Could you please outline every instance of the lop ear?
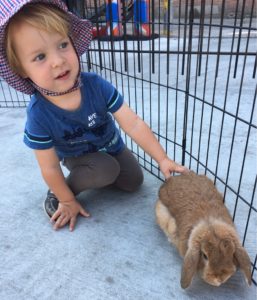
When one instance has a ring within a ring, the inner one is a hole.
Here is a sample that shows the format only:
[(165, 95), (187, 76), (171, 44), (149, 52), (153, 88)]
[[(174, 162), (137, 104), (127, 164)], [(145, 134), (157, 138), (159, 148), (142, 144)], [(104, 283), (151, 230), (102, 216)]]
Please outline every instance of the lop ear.
[(186, 253), (183, 264), (181, 276), (181, 287), (184, 289), (188, 287), (191, 283), (194, 275), (196, 273), (200, 257), (200, 251), (196, 249), (189, 249)]
[(250, 286), (252, 281), (251, 278), (251, 264), (250, 259), (245, 249), (244, 249), (241, 245), (236, 247), (236, 250), (234, 255), (239, 267), (243, 273), (245, 277), (245, 279), (248, 285)]

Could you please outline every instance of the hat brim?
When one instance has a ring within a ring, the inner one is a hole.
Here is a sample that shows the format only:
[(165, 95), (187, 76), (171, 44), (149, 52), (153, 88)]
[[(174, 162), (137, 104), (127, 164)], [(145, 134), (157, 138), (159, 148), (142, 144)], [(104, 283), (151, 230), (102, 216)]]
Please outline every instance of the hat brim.
[[(59, 0), (50, 1), (46, 0), (24, 0), (18, 5), (14, 7), (14, 8), (5, 19), (1, 19), (0, 26), (0, 76), (12, 87), (18, 91), (30, 95), (34, 93), (35, 89), (28, 80), (23, 78), (17, 74), (12, 71), (8, 62), (4, 45), (5, 34), (5, 30), (9, 20), (14, 15), (24, 6), (29, 3), (36, 3), (40, 2), (55, 5), (67, 13), (70, 20), (71, 29), (71, 37), (75, 48), (78, 55), (80, 56), (85, 53), (88, 49), (92, 38), (92, 25), (90, 21), (78, 18), (77, 16), (72, 13), (67, 11), (67, 8), (63, 2)], [(0, 7), (1, 9), (1, 2)]]

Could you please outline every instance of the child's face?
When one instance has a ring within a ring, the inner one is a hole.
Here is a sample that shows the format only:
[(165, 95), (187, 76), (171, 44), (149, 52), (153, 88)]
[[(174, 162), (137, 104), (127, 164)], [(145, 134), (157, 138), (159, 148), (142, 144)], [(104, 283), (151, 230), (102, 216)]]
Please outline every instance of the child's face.
[(68, 36), (64, 37), (57, 32), (51, 33), (33, 27), (24, 22), (18, 26), (17, 30), (13, 33), (14, 45), (16, 52), (24, 73), (24, 78), (29, 78), (40, 87), (55, 92), (63, 92), (73, 87), (79, 71), (79, 64), (77, 55)]

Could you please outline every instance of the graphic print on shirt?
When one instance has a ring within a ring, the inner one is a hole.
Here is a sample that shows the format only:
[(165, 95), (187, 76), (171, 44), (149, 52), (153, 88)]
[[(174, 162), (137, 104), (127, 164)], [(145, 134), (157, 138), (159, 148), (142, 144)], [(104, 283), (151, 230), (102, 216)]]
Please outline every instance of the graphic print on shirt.
[(62, 142), (67, 144), (68, 146), (73, 147), (79, 144), (87, 144), (87, 151), (96, 151), (99, 146), (99, 143), (101, 143), (102, 139), (106, 134), (107, 130), (107, 121), (100, 116), (95, 112), (88, 116), (88, 121), (85, 120), (84, 124), (67, 124), (65, 129), (63, 126), (63, 134), (61, 137)]
[(91, 127), (94, 125), (95, 125), (96, 121), (94, 120), (97, 118), (97, 114), (95, 113), (92, 114), (88, 116), (88, 122), (89, 120), (88, 126)]
[(78, 110), (70, 112), (61, 109), (55, 106), (44, 98), (40, 93), (36, 92), (33, 96), (27, 111), (27, 119), (24, 136), (24, 141), (26, 145), (33, 149), (47, 149), (54, 147), (60, 159), (64, 157), (78, 156), (87, 153), (101, 151), (105, 151), (112, 154), (118, 154), (124, 147), (124, 143), (121, 137), (119, 129), (117, 128), (112, 114), (116, 112), (123, 104), (123, 98), (111, 84), (96, 74), (90, 73), (82, 73), (81, 76), (83, 84), (81, 91), (83, 97), (81, 106)]

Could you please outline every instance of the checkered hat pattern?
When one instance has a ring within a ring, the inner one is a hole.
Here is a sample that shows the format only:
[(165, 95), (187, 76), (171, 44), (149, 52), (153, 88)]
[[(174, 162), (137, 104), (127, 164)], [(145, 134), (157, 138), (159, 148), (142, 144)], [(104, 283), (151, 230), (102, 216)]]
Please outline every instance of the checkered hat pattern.
[(17, 13), (23, 6), (29, 3), (48, 3), (52, 5), (55, 5), (66, 12), (70, 18), (71, 30), (71, 37), (75, 48), (79, 56), (80, 56), (88, 50), (90, 43), (92, 39), (92, 26), (90, 21), (81, 19), (72, 13), (68, 11), (66, 5), (60, 0), (50, 0), (52, 1), (44, 0), (0, 0), (0, 76), (11, 86), (15, 89), (23, 93), (30, 95), (34, 93), (35, 89), (31, 84), (29, 80), (23, 78), (12, 71), (9, 65), (7, 60), (6, 53), (4, 45), (5, 33), (5, 29), (11, 17)]

